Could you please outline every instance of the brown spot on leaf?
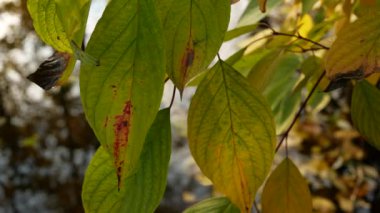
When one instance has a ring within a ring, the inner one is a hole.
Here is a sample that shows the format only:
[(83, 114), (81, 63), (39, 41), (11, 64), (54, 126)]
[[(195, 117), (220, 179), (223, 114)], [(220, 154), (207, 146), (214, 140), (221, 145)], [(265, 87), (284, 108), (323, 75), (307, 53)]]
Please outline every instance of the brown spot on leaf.
[(193, 39), (192, 41), (191, 36), (187, 44), (187, 45), (181, 61), (181, 68), (182, 82), (183, 86), (185, 84), (187, 79), (188, 73), (189, 68), (193, 65), (195, 55)]
[(124, 107), (122, 114), (120, 115), (115, 116), (114, 130), (115, 136), (114, 147), (113, 151), (115, 168), (117, 169), (118, 185), (118, 189), (120, 190), (122, 178), (124, 160), (123, 159), (127, 147), (128, 141), (129, 131), (131, 124), (131, 120), (132, 106), (131, 101), (127, 101)]
[(117, 94), (117, 86), (115, 85), (111, 85), (113, 96), (113, 98), (115, 98)]
[(106, 128), (108, 125), (109, 118), (110, 117), (106, 116), (104, 124), (104, 128)]

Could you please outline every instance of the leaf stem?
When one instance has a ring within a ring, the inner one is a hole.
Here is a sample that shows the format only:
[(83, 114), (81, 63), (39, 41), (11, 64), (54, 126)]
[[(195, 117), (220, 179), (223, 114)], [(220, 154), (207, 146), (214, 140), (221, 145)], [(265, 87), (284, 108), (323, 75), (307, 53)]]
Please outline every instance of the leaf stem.
[(173, 89), (172, 98), (169, 106), (170, 110), (172, 107), (174, 102), (176, 91), (176, 87), (174, 84)]
[(322, 44), (308, 38), (304, 37), (297, 32), (297, 34), (293, 34), (287, 33), (279, 32), (272, 28), (269, 24), (263, 23), (259, 24), (261, 25), (268, 28), (272, 31), (272, 33), (271, 35), (267, 35), (257, 39), (249, 43), (248, 46), (260, 40), (271, 37), (278, 36), (283, 36), (296, 38), (313, 44), (319, 47), (320, 48), (315, 48), (305, 49), (301, 47), (299, 45), (299, 48), (301, 48), (301, 53), (309, 51), (313, 51), (323, 49), (327, 50), (330, 49), (330, 48)]
[(292, 121), (292, 122), (281, 138), (281, 139), (275, 150), (276, 154), (283, 143), (287, 138), (290, 132), (298, 119), (305, 108), (312, 95), (313, 95), (321, 81), (325, 75), (326, 73), (326, 71), (324, 71), (320, 76), (307, 97), (303, 103), (295, 116)]
[(294, 34), (290, 34), (286, 33), (278, 32), (271, 28), (269, 29), (271, 29), (273, 33), (272, 35), (275, 36), (283, 36), (292, 37), (302, 40), (306, 41), (320, 47), (320, 48), (328, 50), (330, 48), (326, 46), (310, 39), (304, 37), (299, 34), (300, 33)]

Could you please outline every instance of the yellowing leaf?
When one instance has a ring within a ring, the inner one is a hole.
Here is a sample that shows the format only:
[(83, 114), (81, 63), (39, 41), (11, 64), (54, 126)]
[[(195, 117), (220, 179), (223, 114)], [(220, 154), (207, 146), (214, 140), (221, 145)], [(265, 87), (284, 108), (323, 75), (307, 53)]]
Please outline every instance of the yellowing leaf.
[(153, 212), (160, 202), (165, 190), (171, 146), (170, 119), (170, 109), (164, 109), (159, 112), (147, 136), (145, 145), (139, 163), (140, 165), (135, 174), (124, 181), (124, 186), (119, 192), (117, 188), (117, 178), (115, 174), (115, 170), (112, 157), (103, 147), (100, 147), (92, 159), (85, 176), (82, 193), (82, 197), (84, 209), (89, 213), (96, 212), (128, 212), (149, 213)]
[(214, 197), (216, 198), (212, 198), (204, 200), (192, 206), (184, 211), (184, 213), (218, 213), (222, 212), (229, 213), (240, 213), (239, 209), (226, 198), (224, 197)]
[(216, 189), (222, 192), (235, 204), (239, 207), (242, 212), (248, 212), (252, 205), (257, 190), (263, 182), (269, 171), (274, 155), (274, 148), (276, 140), (274, 123), (269, 106), (259, 92), (252, 88), (244, 77), (223, 61), (219, 61), (217, 66), (211, 69), (200, 84), (197, 91), (192, 100), (188, 118), (188, 136), (190, 149), (195, 160), (203, 172), (213, 183)]
[(268, 179), (263, 190), (262, 199), (262, 207), (263, 213), (312, 213), (312, 207), (311, 196), (308, 187), (307, 183), (300, 173), (297, 168), (292, 161), (287, 157), (272, 173)]
[(111, 0), (102, 17), (98, 23), (86, 49), (88, 54), (100, 60), (100, 66), (94, 66), (90, 64), (82, 64), (80, 75), (80, 82), (81, 96), (86, 116), (99, 141), (107, 152), (114, 156), (114, 164), (121, 184), (123, 177), (129, 176), (136, 167), (142, 150), (147, 132), (155, 117), (161, 102), (165, 72), (164, 42), (162, 29), (152, 0)]
[(359, 19), (352, 23), (344, 26), (340, 31), (335, 42), (334, 42), (325, 59), (327, 75), (331, 80), (342, 79), (361, 79), (375, 72), (379, 71), (380, 57), (380, 13), (375, 14), (368, 14), (359, 18)]
[(28, 0), (27, 4), (29, 12), (33, 20), (33, 24), (36, 32), (43, 41), (54, 48), (57, 52), (39, 66), (38, 71), (27, 77), (32, 81), (41, 87), (47, 90), (56, 85), (61, 85), (68, 79), (71, 74), (77, 59), (74, 55), (75, 51), (70, 43), (73, 42), (78, 45), (81, 45), (83, 40), (87, 19), (91, 1), (89, 0)]
[(380, 133), (379, 129), (380, 117), (380, 107), (379, 109), (380, 101), (380, 91), (375, 87), (364, 80), (359, 82), (355, 86), (353, 93), (351, 105), (351, 115), (354, 125), (359, 131), (362, 135), (366, 137), (369, 143), (375, 147), (380, 150)]
[(159, 8), (163, 24), (166, 41), (167, 59), (167, 73), (178, 89), (182, 92), (186, 84), (194, 77), (202, 71), (204, 71), (216, 55), (224, 39), (224, 35), (227, 30), (230, 12), (230, 0), (188, 0), (184, 1), (172, 0), (157, 0), (157, 7)]
[(266, 12), (266, 6), (267, 0), (258, 0), (261, 12), (264, 12), (262, 13)]
[(55, 0), (37, 0), (33, 1), (29, 0), (27, 4), (29, 12), (33, 20), (34, 29), (42, 40), (46, 43), (50, 45), (56, 50), (60, 52), (67, 52), (72, 53), (70, 44), (70, 40), (68, 39), (66, 34), (62, 23), (56, 12), (56, 5)]

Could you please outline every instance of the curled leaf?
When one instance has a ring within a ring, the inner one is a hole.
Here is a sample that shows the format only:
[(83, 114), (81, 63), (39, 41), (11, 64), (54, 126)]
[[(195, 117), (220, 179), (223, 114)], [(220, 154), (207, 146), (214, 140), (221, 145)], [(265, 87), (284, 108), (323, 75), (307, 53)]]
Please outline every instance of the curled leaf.
[(59, 52), (55, 52), (54, 54), (42, 63), (41, 63), (36, 72), (32, 73), (27, 78), (42, 88), (46, 90), (50, 89), (57, 84), (58, 81), (61, 77), (63, 73), (66, 69), (69, 63), (71, 56), (70, 54), (66, 53)]

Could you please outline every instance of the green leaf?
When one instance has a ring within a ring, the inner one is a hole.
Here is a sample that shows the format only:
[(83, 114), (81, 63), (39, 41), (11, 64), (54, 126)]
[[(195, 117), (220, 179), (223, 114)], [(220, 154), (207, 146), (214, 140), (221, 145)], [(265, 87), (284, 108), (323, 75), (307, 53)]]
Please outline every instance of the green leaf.
[[(238, 61), (242, 58), (246, 49), (247, 48), (243, 48), (236, 52), (232, 55), (226, 60), (227, 63), (232, 64), (236, 63)], [(198, 86), (199, 84), (204, 78), (207, 74), (207, 72), (203, 72), (197, 76), (190, 81), (187, 86)], [(216, 64), (210, 69), (214, 68), (214, 66), (218, 66), (220, 65)]]
[(274, 115), (276, 124), (276, 130), (277, 134), (281, 134), (288, 127), (299, 107), (301, 100), (301, 92), (293, 93), (292, 91), (299, 77), (296, 71), (299, 67), (301, 62), (300, 57), (294, 54), (281, 54), (281, 51), (276, 50), (268, 53), (260, 59), (252, 69), (248, 76), (248, 79), (251, 85), (260, 91), (267, 99), (271, 106), (272, 111)]
[(217, 197), (213, 198), (210, 198), (202, 201), (185, 210), (184, 213), (218, 213), (222, 212), (227, 213), (240, 213), (239, 209), (226, 198), (224, 197)]
[(66, 34), (65, 30), (61, 21), (57, 13), (55, 0), (28, 0), (27, 5), (29, 12), (33, 20), (34, 29), (41, 39), (46, 43), (52, 46), (56, 50), (60, 52), (67, 52), (72, 53), (71, 47), (70, 45), (70, 41)]
[(310, 11), (313, 7), (316, 2), (316, 0), (302, 0), (302, 12), (303, 14), (307, 13), (311, 12)]
[(170, 109), (164, 109), (159, 112), (147, 136), (143, 151), (140, 158), (140, 165), (135, 174), (124, 180), (123, 184), (125, 187), (118, 191), (118, 184), (112, 157), (106, 151), (103, 147), (100, 147), (94, 156), (87, 170), (84, 181), (82, 195), (83, 204), (86, 212), (130, 212), (149, 213), (154, 211), (159, 204), (165, 190), (171, 146), (170, 113)]
[(372, 74), (373, 73), (379, 71), (380, 57), (380, 13), (374, 14), (367, 14), (361, 17), (354, 22), (343, 27), (340, 31), (335, 42), (333, 44), (331, 48), (327, 53), (325, 60), (327, 75), (331, 80), (344, 79), (361, 79)]
[(57, 7), (56, 12), (62, 23), (63, 28), (66, 33), (67, 37), (70, 41), (74, 41), (77, 45), (81, 45), (83, 40), (84, 35), (90, 6), (91, 4), (91, 0), (55, 0)]
[(380, 150), (380, 133), (379, 129), (380, 117), (380, 110), (379, 106), (380, 102), (380, 91), (375, 87), (364, 80), (359, 82), (355, 85), (352, 97), (351, 108), (351, 115), (354, 125), (359, 131), (362, 135), (366, 137), (369, 143), (375, 147)]
[(228, 27), (230, 11), (230, 0), (189, 0), (185, 1), (171, 0), (156, 1), (161, 14), (166, 41), (167, 59), (167, 73), (178, 89), (182, 92), (186, 84), (190, 80), (202, 71), (206, 69), (215, 56), (223, 41), (225, 33)]
[(192, 155), (204, 174), (212, 181), (216, 189), (223, 193), (244, 212), (248, 212), (252, 205), (257, 190), (263, 182), (269, 171), (274, 155), (274, 147), (276, 141), (274, 123), (269, 106), (261, 95), (256, 90), (249, 86), (245, 78), (225, 62), (219, 61), (219, 65), (210, 70), (201, 83), (191, 102), (188, 119), (188, 132), (189, 144)]
[(258, 28), (258, 24), (253, 24), (251, 25), (244, 26), (236, 28), (235, 28), (227, 32), (225, 35), (224, 41), (228, 41), (240, 36), (251, 32)]
[(273, 77), (273, 73), (275, 72), (279, 62), (282, 54), (282, 50), (275, 50), (271, 52), (262, 57), (254, 66), (249, 73), (248, 77), (247, 77), (250, 84), (260, 91), (263, 92), (266, 87), (271, 83), (271, 78)]
[(294, 164), (289, 158), (286, 158), (272, 173), (268, 179), (263, 190), (262, 199), (262, 207), (263, 213), (312, 213), (312, 207), (311, 196), (308, 187), (307, 183)]
[[(267, 14), (261, 12), (259, 7), (262, 7), (255, 1), (250, 1), (249, 5), (248, 6), (241, 17), (238, 24), (239, 27), (247, 25), (255, 24), (256, 23), (266, 16)], [(267, 4), (266, 7), (268, 11), (272, 10), (275, 7), (279, 5), (282, 1), (280, 0), (268, 0), (266, 4)]]
[(108, 5), (102, 17), (98, 23), (86, 49), (88, 54), (100, 60), (100, 66), (94, 66), (90, 64), (82, 64), (80, 75), (80, 82), (81, 96), (86, 116), (97, 137), (106, 151), (113, 155), (115, 166), (120, 179), (129, 176), (137, 164), (145, 139), (146, 134), (154, 119), (160, 105), (163, 89), (163, 85), (165, 74), (165, 62), (162, 31), (153, 0), (113, 0)]

